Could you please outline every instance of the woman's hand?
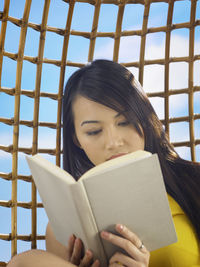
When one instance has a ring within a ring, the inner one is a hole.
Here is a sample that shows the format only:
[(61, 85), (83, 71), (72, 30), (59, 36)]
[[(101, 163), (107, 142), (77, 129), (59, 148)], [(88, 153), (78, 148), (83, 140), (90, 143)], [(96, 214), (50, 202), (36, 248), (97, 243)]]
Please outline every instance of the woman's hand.
[(105, 232), (106, 231), (101, 232), (101, 237), (104, 239), (121, 248), (127, 252), (128, 256), (120, 252), (115, 253), (110, 259), (109, 264), (110, 267), (117, 267), (120, 265), (130, 267), (147, 267), (149, 264), (150, 253), (149, 252), (143, 245), (141, 240), (137, 237), (137, 235), (132, 232), (126, 227), (119, 224), (117, 224), (116, 227), (117, 232), (122, 236), (118, 236), (111, 233)]
[(69, 239), (67, 249), (67, 258), (66, 260), (72, 263), (77, 266), (82, 267), (99, 267), (100, 265), (99, 261), (97, 260), (96, 259), (93, 263), (93, 255), (91, 251), (89, 250), (86, 251), (84, 256), (83, 257), (83, 252), (84, 250), (82, 241), (78, 238), (76, 238), (73, 234)]

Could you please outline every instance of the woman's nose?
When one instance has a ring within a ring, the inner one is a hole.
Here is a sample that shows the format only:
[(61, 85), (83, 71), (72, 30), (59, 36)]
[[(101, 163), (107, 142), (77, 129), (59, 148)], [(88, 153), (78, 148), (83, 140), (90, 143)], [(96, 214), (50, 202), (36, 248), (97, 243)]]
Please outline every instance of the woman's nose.
[(124, 141), (123, 143), (123, 138), (120, 134), (116, 129), (109, 129), (107, 132), (106, 136), (105, 137), (106, 141), (105, 139), (106, 148), (112, 150), (110, 149), (114, 149), (123, 145)]

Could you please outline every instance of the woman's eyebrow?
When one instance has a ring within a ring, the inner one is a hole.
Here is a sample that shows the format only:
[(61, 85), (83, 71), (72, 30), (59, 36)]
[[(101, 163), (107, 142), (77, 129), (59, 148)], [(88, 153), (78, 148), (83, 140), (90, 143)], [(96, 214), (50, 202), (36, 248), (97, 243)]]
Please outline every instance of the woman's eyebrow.
[(81, 124), (82, 127), (84, 124), (96, 123), (99, 123), (99, 121), (95, 120), (90, 120), (86, 121), (83, 121)]
[(120, 112), (119, 112), (115, 115), (115, 119), (116, 118), (124, 114), (124, 112), (122, 111)]
[[(100, 123), (100, 121), (96, 120), (85, 120), (87, 121), (83, 121), (81, 124), (81, 126), (85, 125), (86, 124), (96, 123)], [(117, 113), (114, 117), (116, 118), (124, 114), (122, 113), (124, 112), (121, 112)]]

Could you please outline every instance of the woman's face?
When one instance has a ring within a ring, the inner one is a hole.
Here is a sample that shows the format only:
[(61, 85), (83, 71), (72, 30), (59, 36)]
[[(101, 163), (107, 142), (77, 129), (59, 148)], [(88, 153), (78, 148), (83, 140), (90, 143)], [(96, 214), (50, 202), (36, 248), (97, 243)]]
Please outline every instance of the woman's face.
[(103, 162), (116, 157), (139, 150), (144, 150), (144, 138), (139, 135), (134, 126), (130, 124), (124, 116), (116, 111), (96, 102), (89, 100), (86, 98), (78, 95), (76, 99), (75, 99), (72, 107), (74, 116), (74, 122), (76, 137), (78, 142), (77, 143), (84, 151), (90, 160), (95, 166)]

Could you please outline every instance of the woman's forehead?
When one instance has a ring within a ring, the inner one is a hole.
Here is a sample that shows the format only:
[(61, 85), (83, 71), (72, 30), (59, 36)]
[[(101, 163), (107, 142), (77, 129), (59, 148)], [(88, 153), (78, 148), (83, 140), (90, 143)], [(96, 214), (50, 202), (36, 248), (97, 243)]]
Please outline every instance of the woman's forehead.
[(95, 101), (92, 100), (82, 96), (77, 96), (72, 105), (72, 109), (74, 114), (79, 114), (79, 115), (83, 114), (87, 114), (91, 112), (91, 116), (94, 114), (96, 114), (104, 112), (109, 112), (114, 114), (115, 115), (119, 113), (119, 112), (112, 108), (99, 102)]
[(120, 116), (124, 116), (134, 124), (140, 124), (138, 119), (136, 115), (133, 111), (129, 110), (125, 107), (125, 108), (119, 105), (119, 103), (110, 103), (107, 105), (102, 104), (101, 102), (97, 102), (83, 96), (79, 95), (80, 96), (77, 96), (73, 103), (72, 107), (73, 117), (74, 120), (83, 120), (81, 121), (88, 120), (103, 120), (101, 119), (105, 117), (103, 116), (109, 116), (114, 118), (112, 119), (114, 119)]

